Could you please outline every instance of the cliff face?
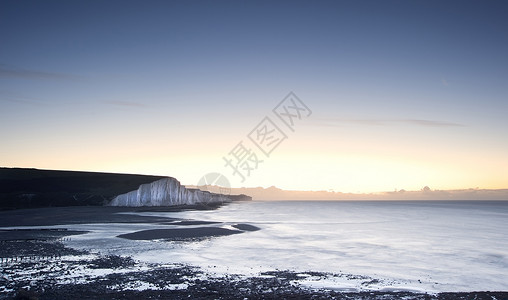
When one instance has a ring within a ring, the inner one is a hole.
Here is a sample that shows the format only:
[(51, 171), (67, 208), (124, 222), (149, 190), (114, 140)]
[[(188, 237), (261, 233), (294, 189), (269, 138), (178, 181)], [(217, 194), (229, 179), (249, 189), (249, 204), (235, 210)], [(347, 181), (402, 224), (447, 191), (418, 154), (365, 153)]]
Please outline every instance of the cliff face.
[[(201, 203), (219, 203), (230, 202), (234, 200), (240, 200), (239, 196), (231, 196), (216, 194), (196, 189), (188, 189), (181, 185), (179, 181), (173, 178), (167, 177), (148, 184), (141, 184), (138, 189), (127, 193), (116, 196), (109, 204), (109, 206), (129, 206), (133, 207), (146, 206), (164, 206), (187, 205), (193, 205)], [(250, 197), (242, 195), (241, 200), (250, 200)]]

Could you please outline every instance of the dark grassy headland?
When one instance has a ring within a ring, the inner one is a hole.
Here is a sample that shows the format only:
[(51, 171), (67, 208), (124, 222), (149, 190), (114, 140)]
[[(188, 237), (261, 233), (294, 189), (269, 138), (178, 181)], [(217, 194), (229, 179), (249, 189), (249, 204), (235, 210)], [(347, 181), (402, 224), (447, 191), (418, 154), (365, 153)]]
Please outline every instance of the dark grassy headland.
[[(107, 173), (71, 171), (44, 170), (20, 168), (0, 168), (0, 210), (49, 207), (84, 206), (103, 206), (109, 203), (114, 197), (128, 192), (135, 191), (142, 185), (151, 183), (169, 177), (163, 176)], [(226, 195), (227, 201), (238, 201), (253, 200), (249, 196), (242, 194), (238, 195)], [(206, 208), (216, 208), (221, 205), (211, 201), (206, 201)], [(183, 207), (201, 209), (202, 204), (196, 205), (183, 205)], [(178, 182), (175, 178), (170, 179)], [(174, 204), (170, 210), (175, 208)], [(155, 209), (154, 206), (148, 209)]]
[(164, 178), (164, 176), (158, 176), (123, 174), (89, 172), (46, 170), (19, 168), (0, 168), (0, 210), (11, 209), (65, 206), (100, 206), (110, 201), (114, 196), (137, 189), (140, 185), (148, 183)]

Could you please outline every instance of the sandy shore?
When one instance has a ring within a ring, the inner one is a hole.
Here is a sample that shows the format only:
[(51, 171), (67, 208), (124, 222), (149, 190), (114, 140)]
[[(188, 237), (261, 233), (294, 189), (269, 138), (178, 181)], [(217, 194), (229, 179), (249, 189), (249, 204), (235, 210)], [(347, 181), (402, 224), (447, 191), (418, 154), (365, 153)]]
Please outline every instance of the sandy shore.
[(0, 211), (0, 227), (29, 226), (46, 226), (76, 224), (111, 223), (165, 223), (179, 220), (174, 218), (164, 217), (142, 216), (128, 213), (160, 211), (167, 212), (174, 212), (189, 209), (211, 209), (207, 206), (160, 207), (149, 208), (115, 207), (84, 206), (76, 206), (72, 207), (56, 207)]
[(117, 237), (133, 240), (153, 240), (157, 239), (172, 240), (178, 240), (195, 239), (216, 237), (242, 233), (242, 232), (259, 230), (260, 229), (249, 224), (236, 224), (232, 225), (236, 230), (211, 226), (192, 227), (196, 225), (215, 225), (221, 222), (217, 222), (194, 220), (181, 220), (176, 218), (164, 217), (142, 216), (130, 213), (154, 211), (179, 211), (183, 209), (189, 209), (189, 207), (173, 208), (175, 207), (162, 208), (158, 207), (153, 209), (147, 208), (101, 207), (60, 207), (56, 208), (48, 208), (5, 211), (0, 211), (0, 241), (33, 240), (51, 240), (61, 238), (66, 236), (86, 233), (86, 231), (76, 231), (64, 229), (34, 228), (29, 229), (17, 228), (6, 229), (6, 227), (44, 227), (58, 225), (108, 223), (136, 223), (166, 225), (192, 226), (188, 228), (177, 228), (144, 230), (121, 235)]
[(176, 240), (202, 238), (224, 236), (241, 233), (244, 231), (225, 229), (227, 228), (209, 227), (196, 227), (198, 228), (167, 229), (163, 229), (145, 230), (132, 233), (119, 235), (118, 237), (133, 240), (152, 240), (157, 239), (172, 240)]
[[(42, 226), (99, 223), (137, 223), (187, 226), (191, 227), (144, 230), (121, 235), (121, 238), (140, 240), (196, 240), (259, 230), (255, 225), (238, 223), (226, 228), (221, 227), (219, 222), (143, 216), (125, 213), (151, 210), (145, 209), (102, 207), (64, 207), (9, 211), (0, 211), (0, 299), (78, 299), (401, 299), (508, 299), (508, 292), (489, 292), (429, 294), (404, 291), (362, 291), (358, 292), (308, 288), (301, 282), (307, 278), (329, 278), (335, 276), (357, 280), (354, 275), (313, 272), (299, 273), (289, 270), (277, 270), (261, 273), (256, 276), (208, 274), (196, 267), (182, 264), (166, 265), (135, 261), (130, 257), (124, 257), (68, 248), (61, 241), (69, 236), (86, 233), (82, 231), (74, 231), (63, 228), (5, 228), (17, 226)], [(187, 208), (157, 208), (158, 211), (173, 211)]]

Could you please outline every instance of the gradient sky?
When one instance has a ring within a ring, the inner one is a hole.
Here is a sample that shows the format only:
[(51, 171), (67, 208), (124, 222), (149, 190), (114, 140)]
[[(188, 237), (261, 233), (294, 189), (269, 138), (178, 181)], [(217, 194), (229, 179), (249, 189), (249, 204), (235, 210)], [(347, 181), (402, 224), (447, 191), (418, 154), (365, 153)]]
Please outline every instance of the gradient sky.
[[(0, 5), (0, 166), (153, 174), (174, 176), (184, 184), (193, 185), (208, 171), (226, 174), (234, 187), (274, 186), (296, 190), (332, 190), (346, 192), (372, 192), (398, 189), (417, 190), (427, 185), (434, 189), (479, 188), (508, 188), (508, 3), (504, 1), (246, 1), (4, 1)], [(267, 158), (246, 137), (265, 116), (278, 120), (271, 111), (291, 90), (312, 110), (312, 115), (297, 122), (294, 133), (278, 123), (288, 136)], [(257, 153), (262, 162), (243, 183), (222, 160), (240, 141)]]

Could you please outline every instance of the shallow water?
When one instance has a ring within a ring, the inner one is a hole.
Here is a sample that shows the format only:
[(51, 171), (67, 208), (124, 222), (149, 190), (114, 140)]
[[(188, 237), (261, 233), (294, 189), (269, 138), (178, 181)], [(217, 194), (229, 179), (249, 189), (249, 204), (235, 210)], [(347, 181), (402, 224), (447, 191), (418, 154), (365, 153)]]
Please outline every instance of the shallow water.
[(99, 251), (131, 256), (142, 261), (162, 263), (189, 263), (219, 274), (224, 273), (254, 274), (260, 271), (277, 269), (281, 270), (314, 271), (366, 276), (379, 281), (367, 286), (360, 285), (366, 280), (344, 280), (344, 278), (315, 281), (310, 277), (306, 285), (331, 288), (376, 289), (380, 290), (399, 289), (433, 292), (450, 291), (508, 290), (508, 202), (345, 202), (315, 201), (256, 201), (231, 204), (212, 211), (199, 211), (139, 213), (145, 215), (157, 215), (191, 219), (224, 222), (226, 226), (238, 223), (247, 223), (260, 227), (260, 231), (209, 239), (197, 242), (133, 241), (116, 238), (118, 234), (151, 228), (169, 228), (151, 224), (110, 224), (76, 225), (76, 229), (94, 231), (89, 234), (73, 238), (69, 245), (80, 248), (93, 248)]

